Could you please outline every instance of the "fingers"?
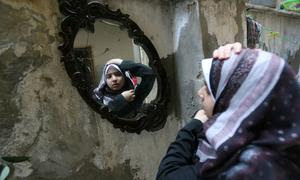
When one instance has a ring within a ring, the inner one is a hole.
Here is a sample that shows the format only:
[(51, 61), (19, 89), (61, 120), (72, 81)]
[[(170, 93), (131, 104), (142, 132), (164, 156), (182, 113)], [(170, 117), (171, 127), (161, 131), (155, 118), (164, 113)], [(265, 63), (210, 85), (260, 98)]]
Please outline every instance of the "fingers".
[(214, 59), (219, 57), (218, 52), (219, 54), (218, 49), (217, 49), (213, 51), (213, 57)]
[(134, 100), (135, 97), (134, 90), (130, 89), (132, 90), (128, 90), (121, 93), (126, 100), (130, 102)]
[(208, 120), (208, 117), (206, 115), (204, 110), (202, 109), (200, 110), (196, 113), (196, 114), (194, 118), (195, 119), (199, 120), (203, 123)]
[(196, 116), (198, 113), (198, 115), (202, 115), (206, 113), (205, 112), (203, 109), (201, 109), (197, 112)]
[(219, 49), (220, 52), (218, 53), (220, 54), (219, 59), (222, 60), (228, 59), (230, 57), (230, 53), (232, 49), (233, 45), (234, 44), (228, 44), (224, 46), (221, 46)]
[(232, 44), (228, 44), (226, 45), (225, 45), (223, 53), (223, 57), (222, 55), (221, 59), (227, 59), (231, 56), (230, 55), (233, 45)]
[(233, 51), (238, 54), (241, 52), (242, 48), (242, 47), (241, 43), (237, 42), (233, 44)]
[(224, 59), (225, 53), (224, 55), (225, 51), (225, 46), (221, 46), (218, 51), (219, 51), (218, 55), (219, 54), (218, 60), (219, 58), (220, 60)]
[(131, 90), (124, 91), (123, 93), (125, 93), (129, 95), (133, 94), (134, 92), (135, 91), (131, 89)]
[(134, 90), (130, 89), (132, 90), (128, 90), (129, 96), (128, 95), (128, 100), (129, 102), (133, 101), (135, 97)]
[(220, 60), (224, 60), (229, 58), (231, 54), (232, 51), (237, 54), (241, 53), (242, 47), (241, 43), (237, 42), (235, 43), (229, 44), (223, 45), (225, 46), (220, 46), (218, 49), (214, 50), (213, 54), (213, 58), (216, 58)]
[(130, 102), (134, 100), (135, 96), (134, 94), (132, 96), (131, 94), (128, 98), (129, 103)]
[(224, 46), (220, 46), (218, 49), (213, 52), (213, 58), (218, 58), (216, 59), (223, 60), (229, 58), (230, 53), (231, 49), (231, 47), (234, 45), (230, 44), (228, 44)]
[(223, 55), (224, 47), (225, 46), (221, 46), (213, 52), (213, 57), (219, 59), (221, 59)]

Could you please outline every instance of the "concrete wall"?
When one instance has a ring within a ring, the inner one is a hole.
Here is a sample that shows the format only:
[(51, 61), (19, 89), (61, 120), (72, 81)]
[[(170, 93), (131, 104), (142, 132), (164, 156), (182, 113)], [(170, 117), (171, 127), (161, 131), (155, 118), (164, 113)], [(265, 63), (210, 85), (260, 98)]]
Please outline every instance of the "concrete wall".
[[(241, 41), (245, 38), (243, 29), (244, 19), (242, 15), (245, 10), (242, 2), (235, 0), (226, 1), (192, 0), (181, 1), (155, 0), (124, 0), (104, 1), (114, 9), (120, 8), (123, 13), (129, 14), (151, 40), (158, 52), (167, 71), (171, 86), (171, 98), (168, 120), (164, 128), (156, 132), (143, 132), (139, 135), (125, 133), (113, 128), (111, 124), (90, 109), (81, 98), (76, 90), (71, 84), (69, 79), (60, 60), (60, 53), (56, 48), (62, 40), (58, 35), (61, 18), (56, 1), (10, 0), (0, 0), (0, 10), (2, 14), (0, 18), (0, 99), (0, 155), (32, 156), (29, 162), (16, 164), (12, 179), (65, 179), (92, 180), (96, 179), (107, 180), (154, 179), (160, 161), (171, 141), (173, 141), (179, 128), (188, 121), (192, 115), (199, 107), (195, 93), (202, 83), (200, 60), (205, 57), (210, 57), (213, 49), (225, 42)], [(221, 25), (219, 29), (215, 27)]]
[[(276, 54), (282, 57), (289, 62), (295, 71), (300, 75), (300, 14), (290, 14), (279, 11), (268, 9), (251, 9), (247, 12), (254, 19), (263, 26), (263, 29), (260, 42), (260, 47)], [(273, 32), (277, 34), (272, 35)]]
[[(0, 0), (0, 10), (2, 14), (0, 18), (0, 85), (0, 155), (32, 156), (29, 162), (16, 164), (12, 179), (64, 179), (93, 180), (97, 179), (106, 180), (154, 179), (159, 162), (170, 142), (174, 139), (180, 123), (171, 113), (164, 129), (157, 132), (143, 132), (139, 135), (124, 133), (117, 129), (113, 128), (112, 124), (103, 119), (89, 108), (72, 85), (60, 59), (60, 53), (56, 48), (62, 40), (58, 35), (61, 16), (58, 10), (57, 1), (7, 0)], [(131, 14), (132, 19), (142, 28), (155, 45), (161, 57), (165, 57), (172, 52), (172, 40), (171, 19), (168, 2), (152, 1), (145, 2), (137, 1), (114, 1), (113, 8), (120, 8), (125, 13)]]
[(204, 54), (206, 58), (211, 57), (213, 50), (221, 45), (228, 43), (236, 42), (240, 42), (244, 45), (246, 45), (246, 36), (245, 5), (245, 0), (228, 0), (224, 1), (218, 0), (200, 0), (200, 12), (202, 32)]
[(214, 49), (225, 43), (238, 42), (245, 44), (245, 16), (244, 18), (245, 5), (244, 1), (236, 0), (221, 1), (215, 0), (194, 0), (178, 1), (180, 0), (174, 2), (174, 18), (173, 22), (174, 38), (174, 50), (175, 58), (174, 65), (176, 81), (175, 88), (177, 95), (177, 114), (184, 122), (188, 121), (199, 107), (199, 100), (196, 94), (197, 90), (203, 85), (203, 80), (200, 62), (204, 58), (210, 58)]

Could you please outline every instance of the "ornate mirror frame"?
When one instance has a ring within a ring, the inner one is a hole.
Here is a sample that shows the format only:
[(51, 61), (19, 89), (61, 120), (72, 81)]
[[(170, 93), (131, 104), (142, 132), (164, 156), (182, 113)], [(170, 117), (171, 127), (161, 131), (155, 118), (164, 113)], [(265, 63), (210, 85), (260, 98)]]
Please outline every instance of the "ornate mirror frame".
[[(90, 107), (101, 115), (101, 117), (106, 119), (112, 123), (115, 128), (119, 128), (123, 131), (134, 133), (139, 133), (143, 130), (154, 131), (161, 129), (166, 123), (168, 107), (167, 106), (169, 99), (169, 85), (166, 73), (161, 62), (158, 54), (155, 48), (149, 39), (145, 36), (143, 32), (135, 22), (131, 20), (127, 14), (123, 14), (120, 9), (113, 11), (109, 9), (108, 5), (104, 5), (97, 1), (86, 2), (88, 0), (58, 0), (60, 12), (64, 15), (64, 17), (61, 23), (61, 31), (59, 34), (63, 39), (63, 43), (58, 48), (62, 53), (61, 60), (64, 64), (66, 71), (71, 79), (72, 85), (76, 87), (81, 96)], [(75, 55), (76, 54), (73, 48), (75, 38), (80, 28), (84, 28), (94, 34), (94, 24), (97, 19), (102, 19), (116, 21), (121, 24), (120, 29), (126, 29), (130, 38), (133, 39), (134, 43), (142, 47), (146, 53), (149, 59), (149, 65), (157, 76), (157, 97), (148, 104), (143, 105), (136, 116), (132, 119), (121, 118), (109, 112), (107, 107), (99, 104), (93, 100), (91, 93), (91, 72), (81, 56)]]

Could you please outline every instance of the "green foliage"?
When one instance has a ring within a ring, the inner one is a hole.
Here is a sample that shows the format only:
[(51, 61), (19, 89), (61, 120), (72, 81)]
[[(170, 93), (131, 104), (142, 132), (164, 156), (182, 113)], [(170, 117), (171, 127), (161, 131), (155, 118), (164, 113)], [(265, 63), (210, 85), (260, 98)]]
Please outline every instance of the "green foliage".
[(300, 0), (284, 0), (286, 1), (282, 2), (280, 8), (288, 11), (292, 11), (300, 13)]
[(277, 39), (275, 38), (279, 37), (280, 33), (275, 31), (270, 31), (269, 33), (268, 31), (268, 36), (272, 38), (273, 39)]

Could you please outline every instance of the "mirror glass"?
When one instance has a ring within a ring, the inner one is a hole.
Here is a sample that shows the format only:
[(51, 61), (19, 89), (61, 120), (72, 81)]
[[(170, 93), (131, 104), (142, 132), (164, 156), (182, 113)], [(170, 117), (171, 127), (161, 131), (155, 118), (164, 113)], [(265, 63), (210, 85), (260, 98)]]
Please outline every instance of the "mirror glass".
[[(89, 67), (91, 80), (91, 91), (93, 94), (93, 99), (99, 103), (108, 107), (110, 112), (114, 113), (121, 117), (130, 118), (134, 117), (139, 111), (140, 107), (150, 102), (156, 98), (157, 92), (157, 79), (152, 69), (150, 68), (148, 56), (141, 46), (135, 45), (132, 39), (128, 37), (128, 32), (121, 29), (118, 23), (104, 20), (97, 20), (94, 24), (95, 32), (93, 33), (89, 32), (84, 29), (79, 30), (74, 41), (73, 50), (75, 54), (83, 59), (85, 64)], [(113, 65), (108, 65), (112, 63)]]

